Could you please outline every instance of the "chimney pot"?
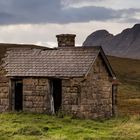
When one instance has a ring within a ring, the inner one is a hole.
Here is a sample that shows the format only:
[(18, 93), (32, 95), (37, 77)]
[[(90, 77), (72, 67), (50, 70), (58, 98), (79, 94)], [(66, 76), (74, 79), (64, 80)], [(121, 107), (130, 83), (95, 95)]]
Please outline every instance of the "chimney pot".
[(58, 43), (58, 47), (74, 47), (75, 45), (75, 39), (76, 35), (74, 34), (59, 34), (61, 35), (56, 35)]

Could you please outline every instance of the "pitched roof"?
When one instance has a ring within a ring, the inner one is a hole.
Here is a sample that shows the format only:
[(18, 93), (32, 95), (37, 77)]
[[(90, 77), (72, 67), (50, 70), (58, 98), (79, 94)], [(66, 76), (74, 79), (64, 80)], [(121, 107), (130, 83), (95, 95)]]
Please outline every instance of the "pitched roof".
[(87, 72), (89, 68), (93, 63), (101, 50), (100, 47), (66, 47), (62, 48), (57, 48), (48, 50), (38, 49), (9, 49), (4, 60), (4, 67), (7, 72), (7, 76), (36, 76), (57, 77), (77, 77), (84, 76)]

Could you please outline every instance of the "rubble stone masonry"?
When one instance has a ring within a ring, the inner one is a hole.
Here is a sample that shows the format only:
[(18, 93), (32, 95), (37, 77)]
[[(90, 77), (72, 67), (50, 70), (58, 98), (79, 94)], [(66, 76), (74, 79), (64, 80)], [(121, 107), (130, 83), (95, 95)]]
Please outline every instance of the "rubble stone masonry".
[(82, 118), (89, 119), (104, 118), (108, 118), (112, 116), (112, 83), (110, 77), (104, 64), (101, 58), (101, 56), (99, 56), (88, 74), (85, 78), (72, 78), (68, 80), (63, 80), (62, 85), (63, 96), (62, 109), (64, 113), (72, 115)]
[(0, 67), (0, 112), (4, 112), (9, 110), (9, 79), (8, 78), (4, 76), (6, 72), (5, 72), (1, 66)]
[(50, 94), (49, 85), (49, 80), (48, 82), (47, 78), (24, 78), (23, 81), (23, 111), (28, 112), (45, 113), (49, 113), (50, 109), (50, 99), (49, 94), (50, 96), (49, 92)]
[[(113, 115), (112, 112), (112, 80), (102, 59), (101, 60), (101, 58), (100, 54), (94, 63), (85, 77), (76, 78), (62, 79), (62, 103), (61, 110), (64, 114), (68, 114), (77, 117), (87, 119), (105, 118), (109, 118)], [(50, 114), (51, 112), (51, 105), (50, 84), (49, 79), (45, 78), (35, 77), (24, 78), (22, 79), (23, 81), (23, 111), (28, 112), (45, 113)], [(10, 102), (11, 102), (9, 90), (10, 87), (9, 78), (5, 77), (3, 73), (1, 74), (0, 75), (0, 112), (8, 111)]]

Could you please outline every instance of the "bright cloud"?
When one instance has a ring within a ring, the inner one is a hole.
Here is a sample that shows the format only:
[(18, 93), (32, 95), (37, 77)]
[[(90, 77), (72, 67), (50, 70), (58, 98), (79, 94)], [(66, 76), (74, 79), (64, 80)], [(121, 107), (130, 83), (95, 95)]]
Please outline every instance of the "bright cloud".
[(77, 35), (76, 42), (79, 45), (81, 45), (87, 36), (91, 33), (97, 30), (101, 29), (105, 29), (114, 34), (121, 32), (124, 28), (131, 27), (136, 23), (140, 23), (140, 1), (136, 0), (105, 0), (45, 0), (0, 0), (0, 42), (36, 44), (41, 45), (48, 46), (52, 47), (57, 45), (56, 40), (56, 34), (65, 33), (73, 33)]
[(133, 26), (133, 24), (129, 24), (127, 23), (123, 24), (110, 22), (91, 22), (87, 23), (74, 23), (62, 25), (56, 24), (46, 24), (34, 25), (30, 24), (26, 25), (17, 25), (1, 26), (0, 29), (0, 36), (1, 34), (0, 42), (19, 43), (33, 44), (42, 45), (50, 47), (57, 46), (57, 41), (55, 36), (58, 34), (65, 33), (73, 33), (77, 35), (76, 39), (76, 43), (77, 45), (81, 45), (87, 36), (91, 33), (96, 30), (102, 29), (106, 29), (111, 33), (115, 34), (122, 31), (124, 28)]

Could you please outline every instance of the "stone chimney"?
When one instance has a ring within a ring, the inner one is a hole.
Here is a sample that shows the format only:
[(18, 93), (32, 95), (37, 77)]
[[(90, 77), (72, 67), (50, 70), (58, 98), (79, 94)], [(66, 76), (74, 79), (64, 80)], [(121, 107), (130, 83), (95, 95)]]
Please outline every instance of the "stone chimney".
[(74, 34), (59, 34), (61, 35), (56, 35), (58, 43), (58, 47), (75, 47), (75, 39), (76, 35)]

